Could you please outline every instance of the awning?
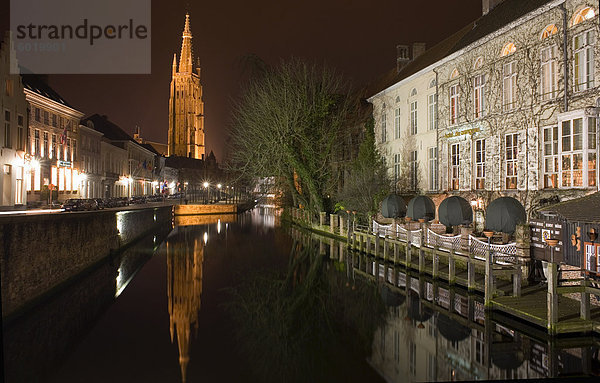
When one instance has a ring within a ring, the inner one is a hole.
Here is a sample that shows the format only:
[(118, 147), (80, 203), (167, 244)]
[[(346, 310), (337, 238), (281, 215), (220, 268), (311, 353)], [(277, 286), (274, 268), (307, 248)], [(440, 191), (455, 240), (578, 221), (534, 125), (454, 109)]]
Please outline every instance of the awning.
[(407, 208), (403, 198), (395, 194), (391, 194), (384, 199), (382, 203), (381, 212), (384, 218), (393, 218), (404, 217), (406, 214)]
[(433, 201), (428, 197), (424, 195), (419, 195), (410, 200), (407, 209), (406, 216), (411, 218), (414, 220), (425, 219), (425, 221), (429, 221), (435, 218), (435, 205)]
[(457, 196), (450, 196), (440, 203), (438, 210), (439, 221), (446, 226), (470, 225), (473, 220), (473, 212), (471, 206), (468, 201), (461, 197)]
[(510, 197), (500, 197), (500, 198), (493, 200), (489, 205), (486, 211), (486, 218), (485, 227), (488, 230), (510, 234), (514, 233), (517, 224), (527, 222), (527, 217), (526, 212), (522, 204), (514, 198)]

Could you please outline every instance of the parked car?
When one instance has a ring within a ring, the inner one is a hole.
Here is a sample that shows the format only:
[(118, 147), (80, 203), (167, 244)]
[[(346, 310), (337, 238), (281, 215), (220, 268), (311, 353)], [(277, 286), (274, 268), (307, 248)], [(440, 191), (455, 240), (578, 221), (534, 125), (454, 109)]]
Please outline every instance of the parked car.
[(85, 210), (85, 205), (82, 199), (67, 199), (60, 207), (66, 211), (78, 211)]
[(95, 198), (94, 200), (96, 201), (97, 207), (97, 208), (101, 210), (108, 206), (106, 206), (106, 204), (105, 200), (101, 198)]
[(83, 199), (84, 210), (98, 210), (99, 208), (98, 204), (96, 200), (97, 199), (85, 199), (84, 201)]

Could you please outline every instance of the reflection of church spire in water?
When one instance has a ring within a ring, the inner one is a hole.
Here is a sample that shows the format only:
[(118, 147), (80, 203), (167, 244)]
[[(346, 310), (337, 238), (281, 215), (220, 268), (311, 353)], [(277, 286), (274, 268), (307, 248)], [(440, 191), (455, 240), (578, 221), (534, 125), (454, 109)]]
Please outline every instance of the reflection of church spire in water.
[(197, 335), (198, 323), (198, 313), (200, 309), (202, 288), (202, 266), (204, 255), (203, 243), (200, 238), (190, 238), (191, 231), (179, 227), (179, 234), (174, 237), (172, 241), (167, 240), (167, 253), (168, 287), (167, 291), (170, 322), (171, 339), (173, 343), (174, 329), (176, 333), (179, 352), (179, 360), (182, 376), (182, 382), (186, 382), (186, 373), (189, 357), (190, 334), (192, 326)]

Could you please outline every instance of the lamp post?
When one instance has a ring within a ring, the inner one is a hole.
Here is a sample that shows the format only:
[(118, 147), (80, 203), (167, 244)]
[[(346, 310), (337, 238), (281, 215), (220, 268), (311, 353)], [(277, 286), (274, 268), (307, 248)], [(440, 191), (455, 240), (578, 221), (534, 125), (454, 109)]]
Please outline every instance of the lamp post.
[(483, 233), (487, 238), (488, 242), (488, 256), (486, 257), (485, 274), (485, 287), (484, 291), (485, 297), (485, 308), (491, 308), (491, 303), (493, 292), (493, 278), (491, 241), (494, 232), (490, 230), (484, 230)]

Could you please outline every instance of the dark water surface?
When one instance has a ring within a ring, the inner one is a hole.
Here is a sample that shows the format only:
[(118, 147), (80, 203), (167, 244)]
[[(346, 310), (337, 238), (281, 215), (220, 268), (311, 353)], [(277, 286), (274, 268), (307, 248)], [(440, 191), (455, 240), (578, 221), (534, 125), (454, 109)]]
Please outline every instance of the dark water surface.
[(257, 209), (239, 216), (206, 216), (177, 220), (175, 227), (147, 237), (35, 309), (4, 325), (5, 378), (7, 382), (376, 382), (435, 381), (590, 376), (599, 374), (598, 340), (591, 337), (552, 340), (545, 337), (543, 330), (527, 328), (507, 318), (488, 318), (484, 312), (481, 297), (380, 263), (372, 258), (349, 252), (341, 243), (282, 224), (271, 209)]

